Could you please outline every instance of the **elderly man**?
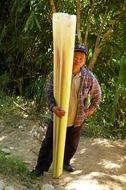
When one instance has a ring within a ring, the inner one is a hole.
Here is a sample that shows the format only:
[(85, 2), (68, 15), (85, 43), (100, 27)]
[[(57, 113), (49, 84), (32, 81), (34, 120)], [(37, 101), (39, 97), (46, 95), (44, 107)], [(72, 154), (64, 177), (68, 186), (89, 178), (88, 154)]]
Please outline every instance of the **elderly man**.
[[(86, 118), (93, 114), (94, 110), (95, 111), (99, 104), (101, 96), (101, 90), (98, 82), (94, 75), (88, 70), (85, 67), (87, 53), (88, 51), (86, 47), (78, 43), (75, 47), (74, 52), (73, 65), (71, 87), (69, 106), (68, 118), (67, 127), (66, 140), (64, 158), (64, 162), (63, 169), (69, 172), (73, 172), (74, 170), (70, 163), (71, 158), (72, 158), (76, 151), (78, 146), (80, 137), (81, 129), (83, 123)], [(43, 141), (40, 149), (38, 158), (37, 163), (35, 169), (31, 171), (30, 175), (33, 176), (38, 177), (42, 175), (46, 171), (48, 171), (52, 162), (53, 148), (53, 120), (49, 121), (47, 130), (45, 138)], [(56, 116), (61, 117), (65, 114), (64, 110), (57, 105), (55, 99), (53, 95), (53, 78), (52, 73), (48, 79), (45, 90), (45, 93), (49, 109), (52, 113), (58, 115)], [(87, 100), (90, 95), (90, 103), (91, 104), (87, 105)]]

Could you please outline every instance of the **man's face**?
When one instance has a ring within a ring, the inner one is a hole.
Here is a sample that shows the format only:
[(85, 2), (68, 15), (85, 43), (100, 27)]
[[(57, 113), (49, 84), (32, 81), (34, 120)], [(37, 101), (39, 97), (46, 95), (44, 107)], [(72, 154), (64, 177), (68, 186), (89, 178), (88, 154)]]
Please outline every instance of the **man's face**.
[(80, 72), (81, 67), (85, 64), (86, 60), (86, 56), (85, 53), (81, 52), (74, 52), (73, 66), (72, 74), (73, 73), (75, 75)]

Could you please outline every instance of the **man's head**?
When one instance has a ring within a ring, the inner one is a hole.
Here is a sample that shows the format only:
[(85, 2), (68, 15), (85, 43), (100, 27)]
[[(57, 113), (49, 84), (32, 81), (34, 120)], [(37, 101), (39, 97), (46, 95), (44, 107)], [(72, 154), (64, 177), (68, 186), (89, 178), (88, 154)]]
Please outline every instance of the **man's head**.
[(73, 66), (73, 71), (72, 71), (74, 75), (75, 75), (80, 72), (81, 67), (83, 67), (83, 66), (86, 62), (86, 57), (88, 50), (86, 47), (80, 44), (76, 44), (78, 45), (75, 45), (74, 53)]
[(88, 51), (88, 50), (84, 45), (80, 44), (76, 44), (74, 50), (74, 52), (82, 52), (87, 55)]

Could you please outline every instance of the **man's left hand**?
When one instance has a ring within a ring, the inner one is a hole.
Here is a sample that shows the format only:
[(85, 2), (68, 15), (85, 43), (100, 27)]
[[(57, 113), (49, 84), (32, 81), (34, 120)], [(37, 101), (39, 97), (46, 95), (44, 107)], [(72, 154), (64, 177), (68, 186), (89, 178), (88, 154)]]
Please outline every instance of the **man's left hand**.
[(94, 110), (88, 109), (85, 111), (88, 118), (90, 116), (93, 114)]

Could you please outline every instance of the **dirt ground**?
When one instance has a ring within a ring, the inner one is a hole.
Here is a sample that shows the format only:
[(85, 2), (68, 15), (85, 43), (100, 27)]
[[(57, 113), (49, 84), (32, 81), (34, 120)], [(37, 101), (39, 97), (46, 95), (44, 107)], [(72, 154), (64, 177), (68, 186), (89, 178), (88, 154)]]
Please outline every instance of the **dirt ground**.
[[(64, 171), (62, 175), (59, 179), (52, 179), (52, 169), (50, 168), (49, 172), (45, 173), (45, 175), (39, 178), (39, 183), (43, 184), (48, 183), (54, 185), (58, 190), (62, 186), (69, 190), (126, 190), (126, 140), (113, 140), (101, 138), (87, 138), (81, 137), (80, 143), (77, 151), (72, 161), (72, 163), (76, 170), (72, 173), (68, 173)], [(36, 160), (40, 145), (40, 140), (45, 132), (45, 128), (41, 124), (40, 120), (34, 118), (31, 119), (27, 118), (27, 115), (23, 115), (22, 119), (13, 119), (13, 121), (4, 119), (0, 119), (0, 148), (9, 150), (13, 154), (24, 162), (30, 170), (35, 166)], [(16, 185), (17, 190), (22, 190), (24, 188), (14, 182), (14, 185)]]

